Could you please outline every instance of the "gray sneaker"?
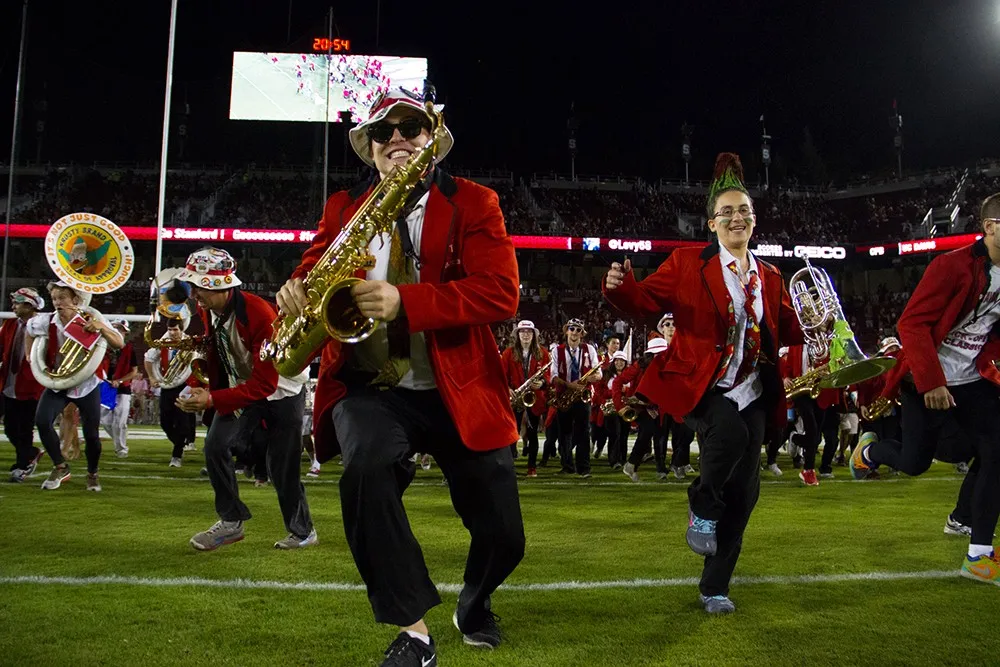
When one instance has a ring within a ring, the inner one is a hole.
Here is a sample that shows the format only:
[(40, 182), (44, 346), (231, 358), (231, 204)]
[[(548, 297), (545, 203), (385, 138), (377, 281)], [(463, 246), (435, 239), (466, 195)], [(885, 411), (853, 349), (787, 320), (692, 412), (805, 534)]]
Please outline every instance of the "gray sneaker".
[(671, 466), (671, 470), (672, 470), (674, 474), (676, 479), (680, 480), (684, 480), (686, 476), (686, 468), (683, 466)]
[(689, 510), (689, 526), (686, 532), (686, 540), (690, 548), (697, 554), (705, 556), (711, 556), (716, 554), (717, 550), (716, 521), (699, 518), (694, 513)]
[(700, 595), (701, 602), (705, 611), (710, 614), (726, 614), (735, 612), (735, 604), (726, 596), (719, 595), (713, 596), (708, 596)]
[(95, 492), (101, 492), (102, 488), (99, 480), (99, 476), (97, 472), (93, 473), (88, 473), (87, 478), (87, 486), (85, 490)]
[(64, 464), (64, 465), (54, 467), (48, 477), (43, 483), (41, 487), (44, 490), (53, 490), (58, 489), (63, 481), (68, 481), (71, 477), (69, 466)]
[(628, 462), (624, 464), (622, 470), (623, 474), (627, 476), (634, 482), (639, 482), (639, 476), (635, 469), (634, 465)]
[(10, 472), (10, 483), (21, 483), (27, 479), (29, 475), (26, 469), (15, 469)]
[(317, 544), (319, 539), (314, 528), (306, 538), (301, 538), (291, 533), (285, 538), (275, 543), (273, 548), (287, 550), (301, 548)]
[(207, 530), (197, 534), (190, 539), (191, 546), (198, 550), (205, 551), (210, 551), (222, 546), (243, 540), (244, 536), (243, 521), (224, 521), (220, 520)]

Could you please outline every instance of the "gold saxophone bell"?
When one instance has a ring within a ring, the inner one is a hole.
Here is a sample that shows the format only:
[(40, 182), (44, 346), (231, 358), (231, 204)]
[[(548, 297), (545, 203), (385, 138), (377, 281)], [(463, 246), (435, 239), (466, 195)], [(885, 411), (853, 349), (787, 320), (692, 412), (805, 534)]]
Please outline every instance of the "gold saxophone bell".
[(362, 315), (351, 295), (351, 288), (366, 281), (357, 277), (350, 277), (337, 282), (330, 287), (323, 296), (320, 309), (327, 333), (334, 339), (343, 343), (356, 343), (361, 342), (371, 336), (377, 328), (378, 323), (375, 319), (366, 317)]
[(532, 392), (524, 395), (521, 400), (522, 404), (527, 408), (533, 407), (536, 401), (535, 394)]

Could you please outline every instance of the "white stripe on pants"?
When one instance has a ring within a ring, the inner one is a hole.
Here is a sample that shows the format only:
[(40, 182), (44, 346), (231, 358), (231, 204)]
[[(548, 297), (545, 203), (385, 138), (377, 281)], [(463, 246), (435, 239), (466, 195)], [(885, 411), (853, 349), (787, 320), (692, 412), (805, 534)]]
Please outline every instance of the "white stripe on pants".
[(115, 407), (113, 412), (102, 406), (102, 413), (101, 424), (112, 439), (116, 452), (128, 452), (127, 435), (129, 414), (132, 396), (131, 394), (118, 394)]

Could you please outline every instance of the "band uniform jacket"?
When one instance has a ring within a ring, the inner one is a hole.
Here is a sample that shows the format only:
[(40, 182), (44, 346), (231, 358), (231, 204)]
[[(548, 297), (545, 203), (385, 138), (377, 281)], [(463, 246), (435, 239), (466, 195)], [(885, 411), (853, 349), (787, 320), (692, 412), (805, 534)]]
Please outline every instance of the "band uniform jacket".
[[(454, 178), (435, 168), (426, 207), (421, 239), (419, 283), (397, 286), (410, 333), (423, 332), (437, 388), (465, 446), (475, 451), (488, 451), (511, 445), (518, 439), (500, 356), (490, 325), (515, 317), (519, 301), (519, 275), (513, 244), (508, 234), (496, 192), (466, 179)], [(347, 389), (337, 376), (352, 349), (332, 339), (323, 348), (315, 400), (314, 429), (317, 458), (325, 462), (339, 451), (330, 413)], [(363, 186), (334, 194), (328, 200), (314, 240), (292, 278), (304, 278), (370, 194)], [(362, 270), (355, 275), (363, 279), (366, 273)]]
[[(28, 359), (24, 356), (27, 345), (22, 342), (22, 356), (18, 370), (15, 376), (15, 395), (18, 400), (38, 400), (45, 388), (37, 382)], [(2, 363), (0, 363), (0, 392), (4, 389), (12, 359), (11, 355), (14, 348), (14, 336), (17, 329), (17, 318), (6, 320), (0, 328), (0, 353), (2, 353)], [(22, 330), (22, 337), (26, 330), (26, 323)]]
[[(627, 273), (618, 289), (608, 290), (602, 280), (602, 289), (608, 302), (619, 310), (636, 319), (657, 317), (664, 312), (673, 312), (677, 330), (668, 349), (656, 355), (638, 387), (637, 391), (679, 422), (692, 411), (709, 389), (721, 367), (728, 333), (730, 296), (723, 277), (718, 245), (716, 241), (703, 249), (683, 248), (675, 250), (657, 270), (641, 282), (637, 282), (632, 272)], [(780, 272), (777, 268), (755, 256), (759, 268), (765, 318), (761, 324), (761, 358), (758, 365), (771, 427), (783, 427), (787, 420), (786, 398), (783, 385), (775, 365), (780, 345), (803, 344), (803, 336)]]
[[(971, 245), (937, 256), (928, 266), (908, 302), (897, 324), (897, 329), (902, 347), (897, 357), (898, 364), (887, 372), (881, 395), (891, 399), (897, 395), (900, 382), (909, 376), (920, 394), (947, 384), (938, 356), (938, 349), (951, 330), (977, 307), (989, 288), (991, 263), (984, 240), (980, 239)], [(993, 362), (1000, 358), (1000, 340), (995, 326), (987, 342), (975, 361), (980, 375), (996, 384), (1000, 384), (1000, 375)]]
[[(551, 361), (547, 349), (541, 348), (541, 362), (531, 353), (527, 378), (525, 377), (522, 361), (519, 357), (521, 353), (521, 347), (508, 347), (501, 355), (505, 379), (509, 388), (516, 391), (527, 379), (537, 373), (541, 367), (547, 367)], [(535, 402), (530, 410), (531, 413), (537, 416), (544, 414), (546, 407), (546, 391), (544, 387), (545, 374), (540, 378), (543, 382), (543, 387), (534, 391), (535, 397)]]

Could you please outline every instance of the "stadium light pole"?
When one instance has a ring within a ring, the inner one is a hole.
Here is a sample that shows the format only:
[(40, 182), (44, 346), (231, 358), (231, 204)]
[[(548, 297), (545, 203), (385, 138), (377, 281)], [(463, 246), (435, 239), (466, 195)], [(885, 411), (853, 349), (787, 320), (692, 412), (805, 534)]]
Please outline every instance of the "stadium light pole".
[(23, 6), (18, 64), (16, 80), (14, 112), (11, 152), (9, 171), (4, 239), (2, 275), (0, 278), (0, 295), (6, 294), (7, 273), (9, 246), (9, 238), (11, 219), (16, 153), (16, 146), (19, 122), (21, 89), (24, 56), (26, 37), (26, 28), (28, 5), (28, 0), (24, 0)]
[(326, 103), (324, 129), (323, 174), (323, 201), (322, 206), (325, 207), (328, 196), (329, 148), (329, 128), (330, 120), (329, 116), (330, 106), (330, 73), (332, 69), (332, 52), (333, 10), (331, 5), (328, 12), (328, 30), (327, 37), (328, 47), (327, 72), (325, 90), (326, 88)]
[(157, 232), (154, 276), (160, 272), (162, 263), (162, 251), (165, 205), (165, 196), (170, 116), (175, 36), (177, 9), (178, 0), (172, 0), (169, 31), (167, 69), (161, 151), (157, 225)]

